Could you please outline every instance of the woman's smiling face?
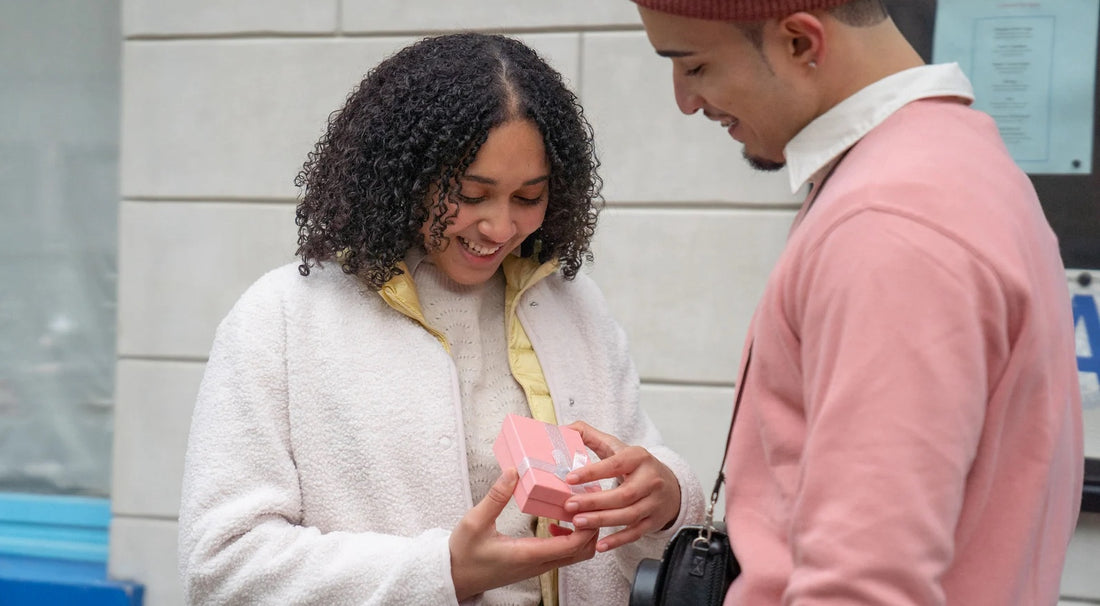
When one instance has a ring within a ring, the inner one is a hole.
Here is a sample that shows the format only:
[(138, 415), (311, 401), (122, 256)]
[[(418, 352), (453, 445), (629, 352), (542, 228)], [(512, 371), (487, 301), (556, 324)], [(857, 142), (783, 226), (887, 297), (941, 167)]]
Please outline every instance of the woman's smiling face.
[[(500, 266), (505, 256), (518, 248), (527, 237), (542, 225), (548, 204), (549, 168), (542, 137), (535, 125), (528, 120), (511, 120), (491, 130), (472, 163), (452, 190), (449, 214), (455, 215), (444, 232), (445, 240), (434, 250), (429, 246), (428, 255), (432, 262), (457, 284), (476, 285), (488, 281)], [(433, 220), (431, 216), (420, 229), (426, 242), (430, 242), (429, 230)]]

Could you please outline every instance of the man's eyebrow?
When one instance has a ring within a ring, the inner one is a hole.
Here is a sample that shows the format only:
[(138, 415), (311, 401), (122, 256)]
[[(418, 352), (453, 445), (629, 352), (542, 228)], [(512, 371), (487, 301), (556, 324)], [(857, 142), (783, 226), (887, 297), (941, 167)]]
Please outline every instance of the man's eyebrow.
[[(490, 185), (495, 185), (498, 183), (494, 180), (489, 178), (471, 174), (463, 175), (463, 179), (485, 184)], [(522, 184), (525, 186), (532, 185), (549, 180), (549, 175), (544, 175), (527, 181)]]
[(672, 58), (687, 57), (692, 55), (695, 53), (692, 51), (666, 50), (659, 50), (661, 49), (655, 51), (659, 56), (667, 58)]

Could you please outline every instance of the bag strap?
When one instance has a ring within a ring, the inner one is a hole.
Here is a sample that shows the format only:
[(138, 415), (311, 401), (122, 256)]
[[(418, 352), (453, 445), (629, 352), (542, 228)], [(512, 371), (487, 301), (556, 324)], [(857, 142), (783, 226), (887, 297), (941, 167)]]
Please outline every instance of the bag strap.
[(731, 441), (733, 428), (740, 408), (741, 399), (744, 391), (744, 386), (752, 356), (753, 343), (750, 343), (740, 381), (735, 399), (731, 421), (717, 478), (713, 488), (706, 512), (703, 526), (709, 538), (709, 534), (713, 529), (714, 509), (720, 494), (721, 487), (725, 480), (724, 468)]
[[(705, 535), (708, 540), (710, 534), (713, 530), (714, 509), (716, 505), (725, 476), (724, 471), (734, 426), (740, 406), (748, 371), (750, 367), (754, 342), (751, 342), (747, 351), (745, 363), (737, 389), (730, 426), (717, 478), (713, 488), (706, 512), (703, 527), (700, 532), (701, 537)], [(816, 187), (811, 186), (810, 198), (803, 216), (808, 213), (820, 195), (826, 183), (836, 170), (854, 146), (854, 145), (841, 153), (838, 158)]]

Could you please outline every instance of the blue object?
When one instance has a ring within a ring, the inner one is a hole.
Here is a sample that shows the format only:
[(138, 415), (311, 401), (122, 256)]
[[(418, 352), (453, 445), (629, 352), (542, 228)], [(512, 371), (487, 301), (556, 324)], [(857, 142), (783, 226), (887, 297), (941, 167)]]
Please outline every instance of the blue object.
[(1079, 324), (1083, 324), (1091, 352), (1086, 356), (1078, 355), (1077, 360), (1079, 373), (1095, 373), (1100, 380), (1100, 313), (1097, 308), (1096, 301), (1093, 296), (1084, 294), (1075, 294), (1072, 298), (1073, 315), (1075, 327)]
[(107, 573), (107, 546), (110, 517), (109, 500), (83, 497), (51, 496), (0, 493), (0, 606), (23, 606), (66, 605), (89, 606), (142, 606), (144, 587), (137, 583), (109, 579)]

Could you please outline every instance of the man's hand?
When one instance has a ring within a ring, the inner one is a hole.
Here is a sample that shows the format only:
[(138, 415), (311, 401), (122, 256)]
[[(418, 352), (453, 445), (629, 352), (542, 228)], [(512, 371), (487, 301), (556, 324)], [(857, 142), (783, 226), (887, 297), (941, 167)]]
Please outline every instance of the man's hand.
[(496, 481), (487, 495), (460, 520), (450, 536), (451, 572), (457, 599), (461, 601), (490, 589), (503, 586), (536, 576), (551, 569), (590, 559), (594, 556), (598, 528), (571, 532), (566, 529), (551, 527), (553, 536), (546, 538), (514, 538), (497, 533), (495, 522), (511, 497), (518, 479), (515, 469), (507, 469)]
[(568, 483), (576, 484), (608, 478), (619, 478), (619, 485), (610, 490), (574, 495), (565, 504), (566, 511), (574, 514), (573, 523), (578, 530), (615, 526), (625, 526), (625, 528), (600, 540), (596, 546), (597, 551), (603, 552), (633, 542), (648, 533), (668, 527), (679, 514), (681, 494), (678, 480), (671, 470), (642, 447), (627, 445), (614, 436), (599, 431), (580, 421), (568, 425), (580, 433), (585, 444), (602, 459), (572, 472), (565, 478)]

